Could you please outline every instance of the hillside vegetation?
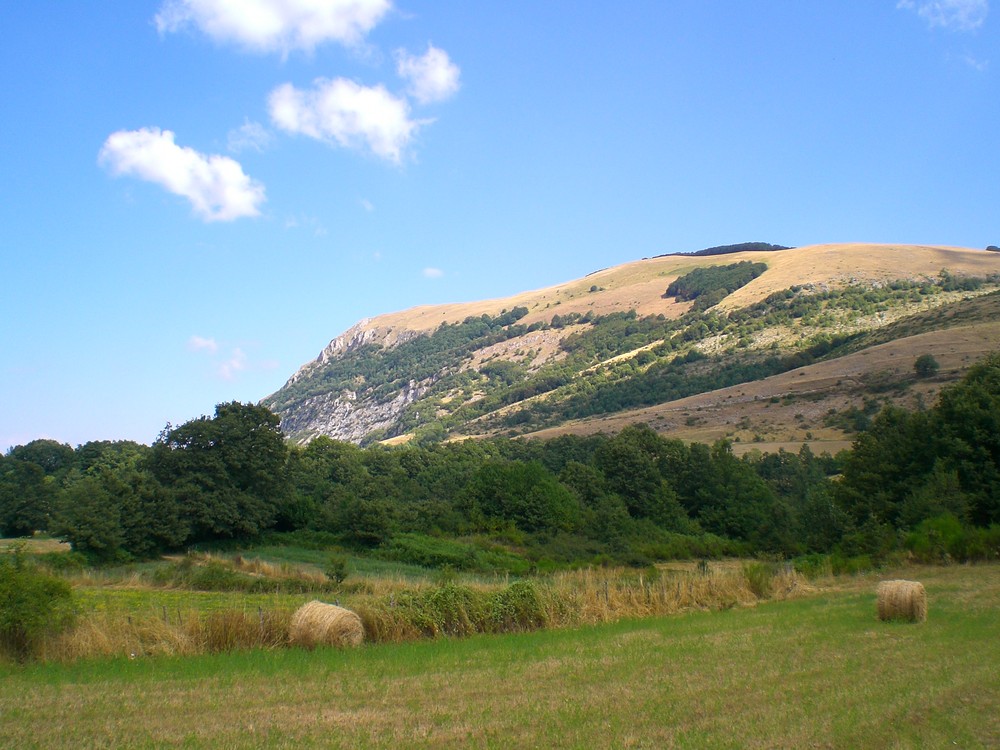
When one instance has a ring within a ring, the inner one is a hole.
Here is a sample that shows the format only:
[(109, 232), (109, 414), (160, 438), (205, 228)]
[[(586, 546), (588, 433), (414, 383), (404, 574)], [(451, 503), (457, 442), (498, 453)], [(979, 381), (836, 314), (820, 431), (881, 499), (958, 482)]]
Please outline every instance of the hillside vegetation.
[[(752, 243), (709, 249), (703, 254), (661, 256), (598, 272), (579, 280), (502, 300), (422, 308), (364, 321), (333, 341), (315, 361), (303, 366), (283, 388), (263, 402), (281, 416), (283, 431), (301, 443), (322, 435), (362, 443), (411, 439), (433, 442), (455, 437), (610, 429), (642, 417), (638, 411), (746, 384), (769, 383), (783, 373), (841, 360), (880, 345), (911, 340), (895, 348), (893, 368), (872, 367), (852, 379), (850, 398), (916, 405), (930, 401), (942, 384), (952, 382), (978, 357), (1000, 345), (987, 310), (995, 309), (1000, 270), (996, 255), (984, 251), (908, 246), (829, 245), (790, 249)], [(647, 420), (660, 432), (691, 439), (693, 427), (712, 437), (788, 445), (820, 440), (834, 447), (850, 439), (849, 420), (823, 417), (759, 420), (750, 415), (727, 415), (721, 423), (707, 412), (674, 420)], [(930, 334), (959, 327), (975, 333), (976, 347), (954, 362)], [(922, 353), (948, 360), (936, 372), (917, 377), (912, 365)], [(832, 392), (827, 412), (851, 408)], [(788, 393), (756, 389), (758, 399), (784, 398)]]

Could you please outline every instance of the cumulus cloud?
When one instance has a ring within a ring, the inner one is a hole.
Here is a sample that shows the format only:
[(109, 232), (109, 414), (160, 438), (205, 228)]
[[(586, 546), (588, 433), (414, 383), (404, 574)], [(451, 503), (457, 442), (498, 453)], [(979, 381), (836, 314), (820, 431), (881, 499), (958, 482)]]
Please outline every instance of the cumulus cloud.
[(227, 138), (227, 147), (230, 152), (235, 153), (251, 150), (259, 153), (264, 151), (269, 146), (273, 135), (260, 123), (250, 121), (246, 119), (243, 125), (239, 128), (229, 131)]
[(368, 88), (346, 78), (317, 79), (312, 90), (301, 90), (288, 83), (281, 85), (271, 92), (268, 103), (273, 125), (287, 132), (301, 134), (343, 147), (370, 151), (377, 156), (397, 164), (401, 162), (403, 153), (418, 128), (429, 121), (411, 119), (408, 102), (389, 93), (382, 85)]
[(418, 103), (425, 104), (444, 100), (455, 94), (460, 86), (460, 69), (450, 59), (446, 52), (429, 44), (427, 52), (421, 56), (410, 55), (404, 50), (398, 50), (396, 54), (398, 75), (408, 82), (408, 92)]
[(144, 128), (139, 130), (115, 132), (108, 137), (99, 154), (98, 160), (116, 176), (128, 175), (154, 183), (173, 193), (187, 198), (197, 215), (207, 221), (229, 221), (239, 218), (260, 215), (259, 206), (266, 200), (264, 186), (246, 175), (239, 163), (228, 157), (217, 155), (205, 155), (187, 147), (177, 146), (174, 132), (157, 128)]
[(932, 27), (938, 26), (963, 31), (972, 31), (982, 26), (987, 16), (989, 9), (989, 0), (899, 0), (896, 8), (914, 11)]
[(428, 267), (423, 269), (422, 273), (424, 277), (430, 279), (434, 279), (441, 278), (445, 273), (440, 269), (432, 267)]
[(196, 335), (192, 335), (188, 341), (188, 348), (193, 351), (206, 351), (212, 354), (216, 353), (220, 347), (214, 338), (207, 338)]
[(219, 43), (231, 43), (255, 52), (279, 52), (285, 54), (294, 49), (310, 51), (324, 42), (335, 42), (351, 46), (359, 44), (370, 30), (382, 20), (392, 7), (390, 0), (166, 0), (154, 18), (160, 33), (176, 32), (192, 26)]

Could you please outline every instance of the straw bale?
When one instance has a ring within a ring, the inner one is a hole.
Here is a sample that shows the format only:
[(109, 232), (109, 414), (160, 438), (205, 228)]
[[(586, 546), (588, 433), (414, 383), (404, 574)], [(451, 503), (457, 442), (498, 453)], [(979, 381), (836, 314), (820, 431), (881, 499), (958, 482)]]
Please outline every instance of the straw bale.
[(900, 619), (911, 622), (922, 622), (926, 620), (927, 614), (927, 598), (925, 590), (922, 584), (918, 582), (905, 580), (890, 580), (881, 582), (877, 588), (877, 600), (878, 618), (883, 621)]
[(300, 607), (294, 614), (290, 625), (289, 638), (292, 645), (313, 648), (318, 645), (328, 645), (344, 647), (360, 645), (364, 640), (364, 629), (360, 617), (354, 612), (344, 608), (314, 600)]

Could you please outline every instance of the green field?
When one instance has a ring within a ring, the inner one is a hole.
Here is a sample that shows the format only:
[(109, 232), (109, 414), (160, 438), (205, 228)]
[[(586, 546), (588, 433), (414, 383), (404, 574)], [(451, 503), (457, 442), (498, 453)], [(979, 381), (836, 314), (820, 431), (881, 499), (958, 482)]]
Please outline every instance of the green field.
[(725, 748), (1000, 747), (1000, 564), (910, 569), (888, 573), (923, 580), (930, 599), (929, 621), (921, 625), (879, 623), (875, 617), (875, 583), (888, 574), (845, 579), (810, 597), (718, 612), (699, 612), (576, 629), (371, 646), (350, 652), (278, 650), (205, 656), (110, 660), (0, 667), (0, 746), (14, 748), (147, 747), (656, 747)]

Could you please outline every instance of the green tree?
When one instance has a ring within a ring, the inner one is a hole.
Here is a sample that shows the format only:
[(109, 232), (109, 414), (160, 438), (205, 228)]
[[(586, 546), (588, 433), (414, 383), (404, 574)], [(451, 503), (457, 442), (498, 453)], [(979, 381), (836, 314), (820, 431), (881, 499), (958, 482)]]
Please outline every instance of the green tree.
[(152, 451), (149, 447), (129, 441), (102, 441), (83, 445), (79, 449), (78, 468), (69, 474), (58, 499), (55, 527), (60, 536), (72, 543), (75, 549), (98, 561), (108, 561), (130, 557), (143, 559), (177, 547), (185, 541), (189, 532), (188, 524), (181, 517), (173, 495), (160, 484), (146, 467)]
[(29, 536), (38, 530), (48, 530), (52, 505), (56, 492), (56, 483), (53, 477), (47, 476), (41, 466), (29, 461), (0, 457), (0, 535), (17, 537)]
[(663, 470), (670, 460), (670, 445), (646, 425), (633, 425), (626, 428), (598, 448), (594, 455), (594, 465), (604, 475), (609, 491), (620, 496), (624, 501), (632, 518), (648, 518), (664, 529), (681, 532), (691, 531), (690, 520), (678, 499), (677, 493)]
[(47, 439), (40, 439), (12, 448), (9, 452), (9, 457), (22, 461), (30, 462), (39, 465), (47, 476), (55, 476), (60, 479), (74, 464), (75, 456), (73, 449), (68, 445)]
[(224, 537), (251, 537), (269, 528), (275, 523), (286, 490), (285, 467), (288, 450), (281, 432), (279, 418), (263, 406), (232, 402), (216, 406), (214, 418), (201, 417), (174, 428), (167, 428), (153, 446), (149, 462), (154, 476), (174, 494), (181, 515), (190, 521), (193, 541)]
[[(969, 518), (975, 525), (986, 526), (992, 523), (1000, 523), (1000, 353), (993, 353), (974, 365), (959, 383), (942, 391), (937, 405), (932, 411), (930, 428), (927, 434), (934, 436), (935, 451), (944, 469), (957, 471), (961, 490), (969, 499)], [(925, 464), (925, 471), (934, 466), (933, 461)]]
[(81, 476), (72, 480), (59, 496), (54, 531), (58, 536), (71, 544), (74, 550), (97, 562), (109, 562), (126, 558), (123, 547), (125, 537), (122, 522), (122, 508), (99, 478), (92, 476)]
[(903, 501), (922, 483), (924, 476), (934, 464), (935, 450), (931, 437), (933, 433), (927, 414), (907, 412), (897, 407), (886, 407), (877, 415), (869, 429), (859, 435), (844, 463), (842, 477), (836, 488), (837, 501), (859, 528), (870, 521), (895, 527)]
[(574, 528), (579, 522), (579, 505), (573, 494), (557, 481), (555, 477), (538, 462), (491, 462), (484, 465), (472, 479), (467, 494), (475, 509), (487, 519), (504, 520), (512, 522), (523, 531), (567, 531)]
[(931, 377), (937, 373), (940, 367), (939, 363), (933, 355), (925, 353), (921, 355), (915, 360), (913, 368), (918, 377), (923, 378)]

